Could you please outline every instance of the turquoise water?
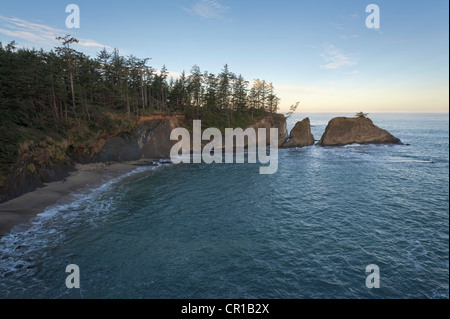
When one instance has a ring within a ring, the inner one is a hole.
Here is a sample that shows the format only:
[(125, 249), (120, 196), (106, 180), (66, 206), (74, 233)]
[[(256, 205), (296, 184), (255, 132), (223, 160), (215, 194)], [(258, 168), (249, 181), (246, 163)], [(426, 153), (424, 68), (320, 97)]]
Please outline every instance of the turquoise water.
[[(311, 147), (279, 151), (279, 169), (275, 175), (258, 175), (259, 164), (186, 164), (143, 167), (87, 193), (73, 194), (73, 203), (53, 206), (33, 222), (33, 226), (27, 231), (6, 236), (0, 239), (0, 297), (5, 298), (449, 298), (449, 115), (392, 115), (370, 114), (373, 121), (411, 146), (354, 145), (335, 148)], [(80, 268), (81, 289), (67, 289), (65, 284), (67, 264), (77, 264)], [(365, 267), (374, 263), (380, 267), (380, 289), (368, 289), (365, 284), (366, 278)], [(315, 139), (319, 139), (328, 121), (335, 114), (310, 114)], [(297, 115), (289, 119), (288, 128), (306, 115)]]

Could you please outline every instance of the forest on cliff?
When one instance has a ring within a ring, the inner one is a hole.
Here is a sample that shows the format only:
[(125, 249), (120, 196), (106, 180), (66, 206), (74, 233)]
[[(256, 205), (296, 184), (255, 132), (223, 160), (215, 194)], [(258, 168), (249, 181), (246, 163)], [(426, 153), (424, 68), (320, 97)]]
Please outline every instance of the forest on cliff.
[[(0, 186), (11, 168), (21, 156), (35, 156), (37, 161), (61, 162), (67, 159), (69, 146), (74, 143), (95, 143), (96, 136), (115, 133), (133, 128), (140, 116), (152, 114), (182, 114), (189, 118), (201, 119), (204, 127), (244, 127), (269, 113), (277, 113), (279, 102), (273, 84), (256, 78), (252, 85), (240, 75), (233, 74), (226, 64), (218, 75), (201, 70), (197, 65), (193, 66), (189, 74), (184, 73), (172, 78), (164, 65), (160, 71), (148, 65), (150, 58), (140, 59), (132, 55), (123, 57), (116, 48), (109, 53), (105, 48), (92, 58), (74, 49), (77, 39), (68, 35), (57, 39), (61, 44), (50, 51), (22, 48), (14, 41), (6, 45), (0, 44)], [(45, 149), (46, 156), (32, 153), (37, 149)]]

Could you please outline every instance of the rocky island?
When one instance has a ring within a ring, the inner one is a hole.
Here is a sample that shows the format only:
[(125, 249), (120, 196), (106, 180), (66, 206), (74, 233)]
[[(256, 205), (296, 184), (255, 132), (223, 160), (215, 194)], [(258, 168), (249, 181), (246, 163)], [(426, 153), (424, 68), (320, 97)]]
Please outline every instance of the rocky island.
[(364, 116), (359, 116), (355, 118), (339, 117), (333, 118), (328, 124), (324, 133), (317, 144), (321, 146), (340, 146), (357, 143), (360, 144), (403, 144), (400, 140), (385, 130), (378, 127), (368, 118)]
[(306, 118), (301, 121), (297, 122), (294, 127), (291, 131), (288, 140), (284, 143), (282, 147), (285, 148), (302, 147), (309, 146), (314, 144), (315, 140), (311, 132), (310, 119)]

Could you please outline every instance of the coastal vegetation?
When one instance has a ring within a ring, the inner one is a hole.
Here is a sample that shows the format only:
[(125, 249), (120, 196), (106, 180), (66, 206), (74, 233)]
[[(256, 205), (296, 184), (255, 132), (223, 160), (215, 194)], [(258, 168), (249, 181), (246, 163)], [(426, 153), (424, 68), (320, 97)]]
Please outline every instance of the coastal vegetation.
[(150, 66), (148, 58), (140, 59), (133, 55), (122, 56), (116, 48), (110, 52), (103, 48), (94, 58), (74, 49), (77, 39), (68, 35), (58, 38), (61, 44), (52, 51), (18, 48), (16, 41), (0, 46), (0, 188), (12, 168), (17, 165), (34, 173), (37, 166), (54, 166), (70, 163), (72, 149), (83, 147), (94, 153), (98, 150), (98, 138), (134, 129), (143, 116), (180, 114), (189, 119), (201, 119), (203, 127), (245, 127), (278, 110), (279, 100), (275, 93), (273, 84), (259, 79), (254, 80), (252, 85), (241, 75), (234, 74), (226, 64), (219, 74), (202, 71), (199, 66), (193, 66), (188, 74), (184, 72), (172, 77), (165, 66), (158, 70)]
[(368, 114), (369, 113), (359, 112), (355, 114), (355, 117), (360, 117), (367, 118)]

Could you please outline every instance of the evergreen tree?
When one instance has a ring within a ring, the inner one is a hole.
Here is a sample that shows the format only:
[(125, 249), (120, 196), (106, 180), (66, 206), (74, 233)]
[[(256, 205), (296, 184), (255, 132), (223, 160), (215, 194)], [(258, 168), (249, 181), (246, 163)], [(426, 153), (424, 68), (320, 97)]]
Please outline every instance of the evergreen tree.
[(197, 119), (199, 116), (199, 111), (202, 105), (202, 76), (203, 78), (200, 68), (196, 65), (194, 65), (191, 70), (191, 75), (189, 76), (189, 80), (190, 90), (192, 93), (192, 102), (191, 102), (194, 109), (194, 115)]
[(72, 102), (72, 107), (74, 115), (78, 123), (76, 107), (75, 95), (74, 86), (74, 56), (79, 52), (77, 52), (69, 46), (74, 43), (78, 43), (79, 40), (69, 35), (67, 35), (63, 37), (57, 37), (56, 39), (62, 42), (62, 46), (56, 48), (56, 52), (65, 60), (67, 66), (67, 70), (69, 77), (70, 86)]

